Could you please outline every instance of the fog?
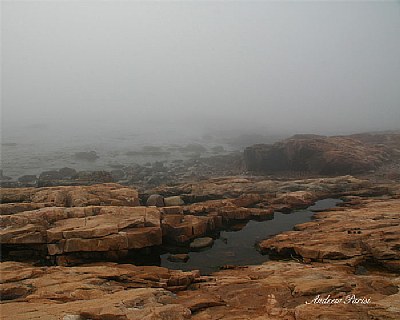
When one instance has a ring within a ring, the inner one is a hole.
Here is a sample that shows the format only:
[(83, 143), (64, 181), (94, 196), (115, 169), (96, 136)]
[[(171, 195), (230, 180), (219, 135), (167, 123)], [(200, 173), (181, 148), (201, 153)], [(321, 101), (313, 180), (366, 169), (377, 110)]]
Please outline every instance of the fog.
[(188, 2), (62, 1), (2, 1), (1, 25), (2, 29), (2, 133), (5, 138), (22, 127), (34, 136), (39, 128), (45, 128), (46, 137), (62, 132), (63, 137), (91, 132), (109, 133), (116, 130), (130, 132), (137, 130), (182, 136), (219, 132), (239, 133), (286, 134), (301, 132), (330, 134), (397, 129), (400, 125), (400, 2), (268, 2), (192, 1)]

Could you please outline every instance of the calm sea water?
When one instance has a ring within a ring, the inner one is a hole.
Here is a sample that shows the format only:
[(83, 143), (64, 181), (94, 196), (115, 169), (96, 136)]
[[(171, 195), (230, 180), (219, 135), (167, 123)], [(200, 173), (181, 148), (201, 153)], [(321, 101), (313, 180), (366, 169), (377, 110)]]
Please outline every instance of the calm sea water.
[[(184, 146), (190, 143), (199, 143), (207, 147), (222, 145), (228, 151), (235, 150), (230, 146), (205, 139), (201, 133), (194, 130), (182, 134), (177, 127), (159, 129), (155, 126), (150, 126), (146, 129), (140, 128), (119, 129), (103, 128), (105, 124), (99, 124), (99, 127), (91, 127), (84, 130), (80, 129), (75, 132), (71, 129), (59, 128), (48, 126), (36, 126), (21, 128), (16, 128), (12, 131), (2, 132), (1, 143), (1, 166), (4, 175), (14, 178), (27, 174), (39, 175), (42, 171), (59, 169), (63, 167), (71, 167), (77, 170), (111, 170), (118, 166), (128, 166), (134, 164), (143, 164), (147, 162), (164, 161), (170, 161), (178, 159), (187, 159), (190, 155), (171, 150), (178, 146)], [(156, 146), (161, 147), (165, 150), (170, 149), (171, 154), (154, 156), (144, 155), (126, 155), (130, 151), (139, 151), (145, 146)], [(74, 156), (75, 152), (90, 151), (95, 150), (99, 157), (96, 161), (77, 160)], [(212, 152), (203, 155), (210, 156)]]

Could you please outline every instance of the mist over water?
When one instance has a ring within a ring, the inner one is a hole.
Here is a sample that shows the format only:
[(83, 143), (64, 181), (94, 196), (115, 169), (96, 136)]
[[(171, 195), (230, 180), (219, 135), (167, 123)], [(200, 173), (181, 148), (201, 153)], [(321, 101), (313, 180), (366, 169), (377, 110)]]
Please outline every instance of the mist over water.
[(79, 164), (83, 170), (100, 168), (127, 151), (147, 145), (165, 145), (197, 142), (211, 146), (221, 144), (228, 149), (240, 149), (245, 143), (232, 144), (229, 139), (243, 135), (254, 135), (249, 143), (273, 141), (297, 133), (342, 134), (369, 131), (400, 129), (400, 2), (211, 2), (195, 1), (188, 2), (64, 1), (3, 1), (1, 5), (2, 105), (2, 143), (16, 143), (16, 146), (2, 145), (2, 166), (6, 174), (13, 175), (75, 164), (69, 159), (74, 152), (92, 150), (107, 157), (93, 163)]

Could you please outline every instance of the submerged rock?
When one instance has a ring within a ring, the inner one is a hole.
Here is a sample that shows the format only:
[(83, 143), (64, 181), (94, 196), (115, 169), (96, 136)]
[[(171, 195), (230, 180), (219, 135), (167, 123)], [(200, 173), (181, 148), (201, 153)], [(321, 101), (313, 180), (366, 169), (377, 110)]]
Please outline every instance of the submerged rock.
[(170, 254), (167, 259), (172, 262), (187, 262), (189, 259), (190, 258), (188, 254)]
[(190, 243), (190, 248), (193, 249), (199, 249), (209, 247), (213, 245), (214, 241), (211, 237), (205, 237), (201, 238), (197, 238)]

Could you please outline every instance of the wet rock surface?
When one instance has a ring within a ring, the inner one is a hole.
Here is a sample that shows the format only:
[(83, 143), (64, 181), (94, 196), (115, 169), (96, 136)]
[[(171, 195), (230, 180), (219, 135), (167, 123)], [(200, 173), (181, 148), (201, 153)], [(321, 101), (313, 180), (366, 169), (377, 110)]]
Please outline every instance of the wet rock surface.
[(201, 238), (198, 238), (194, 240), (190, 243), (190, 248), (193, 250), (197, 250), (208, 247), (212, 246), (212, 245), (214, 241), (211, 237), (205, 237)]
[(187, 262), (189, 259), (190, 258), (188, 254), (172, 254), (168, 256), (168, 260), (172, 262)]

